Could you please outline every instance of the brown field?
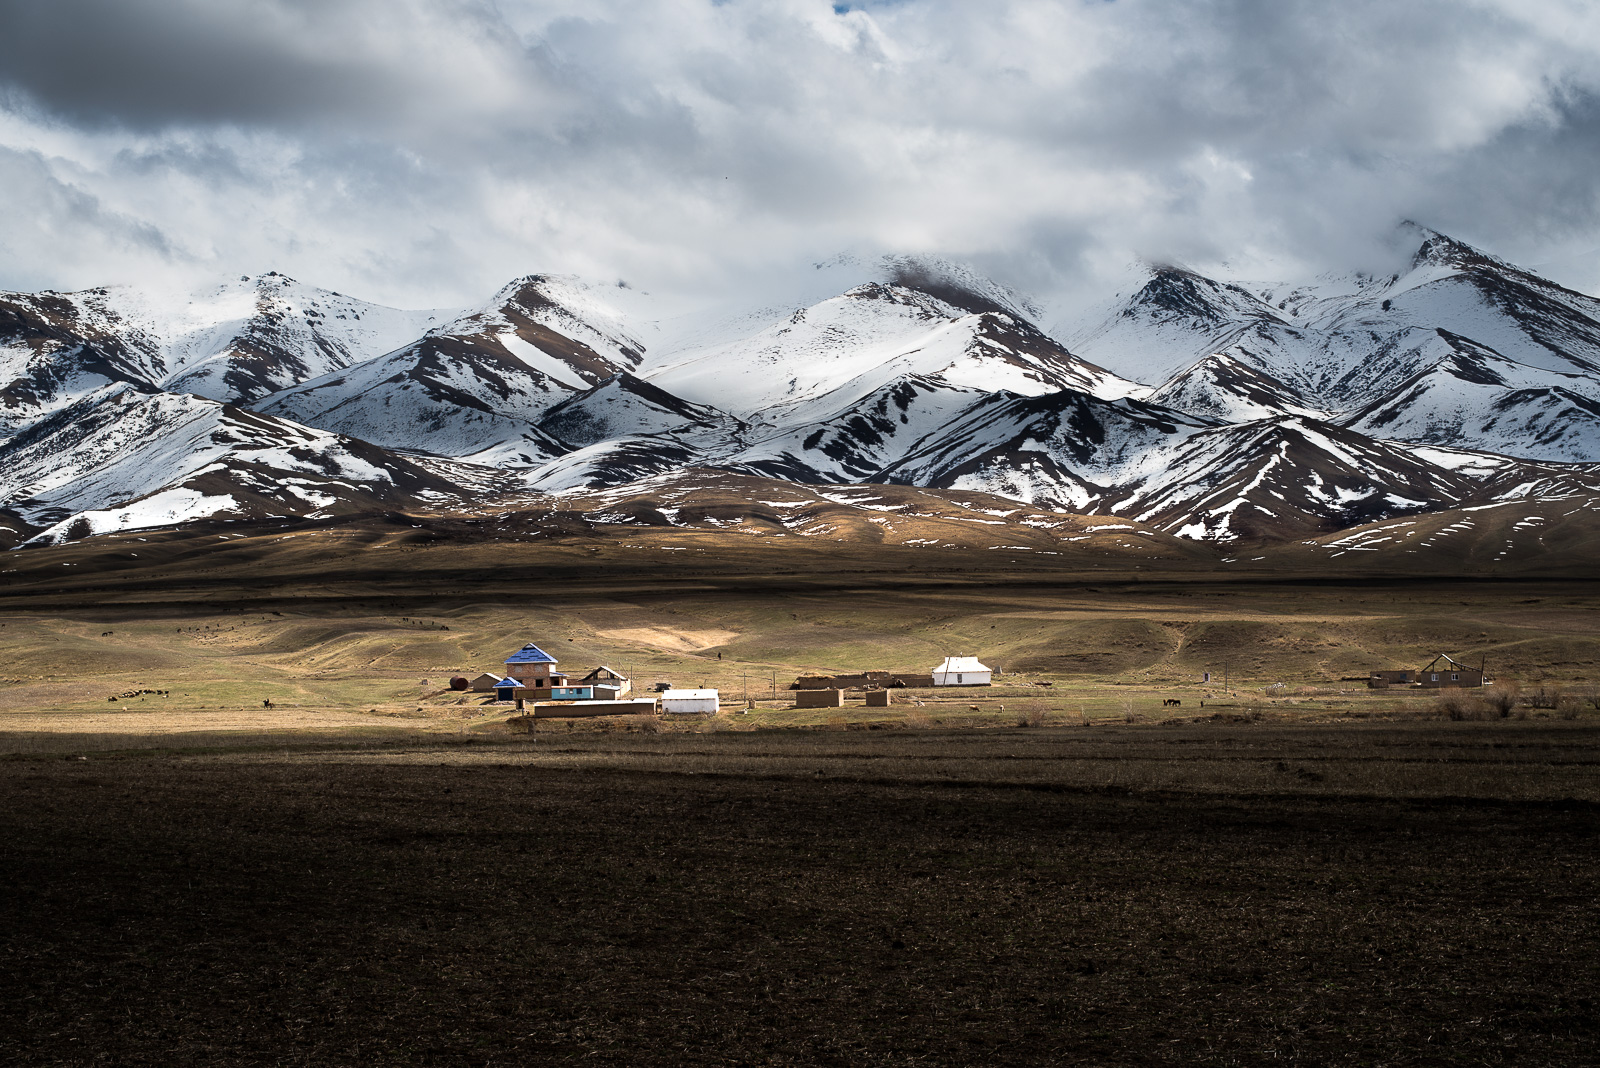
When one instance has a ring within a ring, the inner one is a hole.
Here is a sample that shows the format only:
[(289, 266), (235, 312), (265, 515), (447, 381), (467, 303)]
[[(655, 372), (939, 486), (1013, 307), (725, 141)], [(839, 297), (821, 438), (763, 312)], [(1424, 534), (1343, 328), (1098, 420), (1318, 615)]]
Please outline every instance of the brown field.
[[(768, 546), (647, 534), (626, 543), (458, 544), (335, 531), (290, 551), (275, 537), (152, 540), (133, 568), (120, 540), (8, 555), (0, 602), (0, 996), (10, 1010), (0, 1052), (5, 1064), (253, 1065), (772, 1064), (1586, 1064), (1596, 1048), (1600, 795), (1600, 593), (1585, 581), (1216, 574), (1203, 569), (1087, 574), (1081, 561), (976, 566), (974, 554)], [(581, 670), (605, 662), (639, 679), (718, 686), (729, 700), (717, 717), (541, 722), (533, 736), (507, 733), (508, 709), (443, 689), (451, 673), (478, 674), (530, 639)], [(1006, 671), (994, 689), (916, 693), (888, 708), (792, 710), (781, 687), (801, 672), (928, 668), (949, 654), (977, 655)], [(1546, 698), (1499, 714), (1346, 680), (1376, 667), (1414, 666), (1446, 650)]]
[(8, 1064), (218, 1065), (809, 1064), (1586, 1064), (1595, 1051), (1600, 731), (1590, 725), (1500, 722), (1455, 724), (1138, 726), (979, 731), (775, 732), (349, 741), (299, 747), (22, 758), (0, 764), (5, 1027), (0, 1052)]

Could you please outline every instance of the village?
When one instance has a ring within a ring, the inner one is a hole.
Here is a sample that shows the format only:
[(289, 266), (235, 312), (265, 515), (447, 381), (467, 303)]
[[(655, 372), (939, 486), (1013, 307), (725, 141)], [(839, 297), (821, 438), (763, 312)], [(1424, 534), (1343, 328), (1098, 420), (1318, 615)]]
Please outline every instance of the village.
[[(506, 657), (504, 675), (485, 673), (471, 679), (457, 675), (450, 680), (451, 690), (494, 694), (494, 702), (511, 703), (521, 716), (515, 718), (518, 723), (537, 718), (580, 718), (636, 714), (713, 715), (721, 710), (723, 699), (717, 688), (676, 688), (664, 680), (652, 683), (649, 695), (633, 697), (633, 680), (607, 665), (599, 665), (577, 679), (556, 667), (560, 661), (531, 641)], [(796, 708), (844, 707), (846, 693), (860, 692), (867, 707), (889, 707), (893, 691), (939, 687), (986, 687), (992, 685), (995, 672), (974, 657), (947, 657), (938, 665), (922, 674), (869, 671), (857, 675), (801, 676), (792, 684)]]
[[(484, 703), (511, 705), (514, 713), (506, 721), (515, 728), (528, 728), (537, 719), (577, 719), (627, 715), (710, 716), (731, 703), (739, 713), (756, 710), (756, 702), (748, 696), (726, 698), (716, 687), (677, 687), (664, 678), (651, 683), (646, 693), (636, 693), (632, 678), (608, 665), (597, 665), (579, 677), (558, 668), (559, 660), (533, 642), (527, 642), (505, 659), (503, 673), (486, 672), (470, 679), (460, 675), (450, 678), (451, 691), (493, 694)], [(865, 708), (886, 708), (896, 704), (922, 705), (916, 690), (992, 687), (1001, 671), (972, 656), (948, 656), (924, 673), (872, 669), (856, 673), (798, 676), (788, 687), (795, 709), (845, 708), (847, 699), (859, 699)], [(1482, 664), (1475, 668), (1441, 652), (1420, 669), (1375, 669), (1364, 681), (1371, 690), (1441, 690), (1482, 688), (1489, 683)], [(1182, 698), (1164, 698), (1163, 706), (1182, 706)], [(1031, 686), (1053, 688), (1054, 681), (1034, 681)], [(1211, 682), (1211, 672), (1203, 672), (1202, 682)]]

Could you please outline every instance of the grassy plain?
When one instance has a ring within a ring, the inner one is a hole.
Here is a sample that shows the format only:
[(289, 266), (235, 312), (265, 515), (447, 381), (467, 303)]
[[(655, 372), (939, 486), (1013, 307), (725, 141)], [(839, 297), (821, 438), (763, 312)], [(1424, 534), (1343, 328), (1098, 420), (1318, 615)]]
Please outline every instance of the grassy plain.
[[(659, 678), (757, 699), (762, 723), (791, 726), (828, 723), (836, 714), (782, 712), (784, 688), (797, 674), (881, 668), (925, 671), (945, 655), (976, 655), (1003, 670), (1002, 686), (979, 693), (927, 695), (912, 723), (992, 723), (1026, 713), (1060, 722), (1197, 715), (1200, 703), (1306, 715), (1405, 716), (1425, 708), (1428, 698), (1368, 691), (1358, 680), (1375, 667), (1417, 666), (1443, 651), (1529, 686), (1548, 685), (1581, 697), (1600, 683), (1600, 590), (1592, 582), (1258, 574), (1245, 579), (1179, 563), (1158, 574), (1089, 571), (1087, 562), (886, 547), (787, 545), (684, 531), (531, 543), (413, 541), (410, 536), (333, 529), (290, 536), (123, 538), (10, 554), (0, 602), (0, 732), (79, 731), (91, 735), (273, 729), (480, 730), (505, 713), (445, 690), (449, 676), (498, 670), (507, 652), (533, 639), (575, 670), (606, 663), (647, 684)], [(846, 719), (884, 719), (857, 706)]]
[[(1179, 560), (1155, 574), (1095, 561), (873, 547), (777, 545), (685, 533), (489, 544), (337, 529), (296, 535), (130, 537), (7, 555), (0, 612), (0, 996), (11, 1009), (0, 1057), (13, 1064), (1242, 1064), (1583, 1064), (1596, 1046), (1600, 712), (1583, 704), (1452, 723), (1423, 695), (1369, 690), (1348, 678), (1450, 652), (1524, 684), (1581, 696), (1600, 680), (1600, 593), (1586, 581), (1259, 573), (1243, 578)], [(530, 639), (580, 670), (598, 664), (756, 699), (711, 718), (541, 722), (534, 737), (505, 733), (506, 710), (443, 689), (450, 674), (478, 674)], [(1002, 685), (878, 709), (791, 710), (781, 687), (800, 672), (925, 668), (956, 653), (1003, 667)]]

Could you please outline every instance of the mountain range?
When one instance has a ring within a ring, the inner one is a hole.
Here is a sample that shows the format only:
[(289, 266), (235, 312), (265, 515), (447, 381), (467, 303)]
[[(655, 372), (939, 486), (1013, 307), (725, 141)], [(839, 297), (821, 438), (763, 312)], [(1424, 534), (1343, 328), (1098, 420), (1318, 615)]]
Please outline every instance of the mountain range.
[[(1146, 268), (1140, 285), (1084, 320), (1052, 325), (1032, 301), (956, 263), (904, 257), (820, 264), (811, 293), (755, 307), (686, 308), (622, 285), (536, 275), (515, 279), (474, 310), (395, 311), (269, 273), (187, 293), (120, 287), (69, 293), (0, 293), (0, 544), (35, 544), (213, 519), (254, 520), (361, 513), (500, 514), (543, 500), (638, 495), (678, 484), (726, 506), (743, 493), (754, 509), (792, 483), (810, 500), (830, 486), (912, 487), (970, 518), (976, 493), (1007, 521), (1043, 531), (1050, 515), (1119, 517), (1144, 535), (1227, 543), (1330, 539), (1339, 532), (1424, 514), (1585, 498), (1600, 484), (1600, 302), (1434, 231), (1408, 225), (1411, 254), (1394, 273), (1327, 276), (1298, 285), (1213, 279), (1173, 265)], [(614, 515), (615, 523), (719, 523), (704, 508)]]

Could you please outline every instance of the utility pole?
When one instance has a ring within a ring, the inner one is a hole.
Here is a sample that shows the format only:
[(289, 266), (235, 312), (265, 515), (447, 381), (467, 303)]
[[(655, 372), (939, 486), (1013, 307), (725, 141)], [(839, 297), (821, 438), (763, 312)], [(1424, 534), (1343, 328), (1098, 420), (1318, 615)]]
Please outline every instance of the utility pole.
[(1228, 675), (1228, 666), (1229, 662), (1225, 659), (1224, 665), (1225, 671), (1225, 682), (1224, 686), (1225, 692), (1229, 692)]

